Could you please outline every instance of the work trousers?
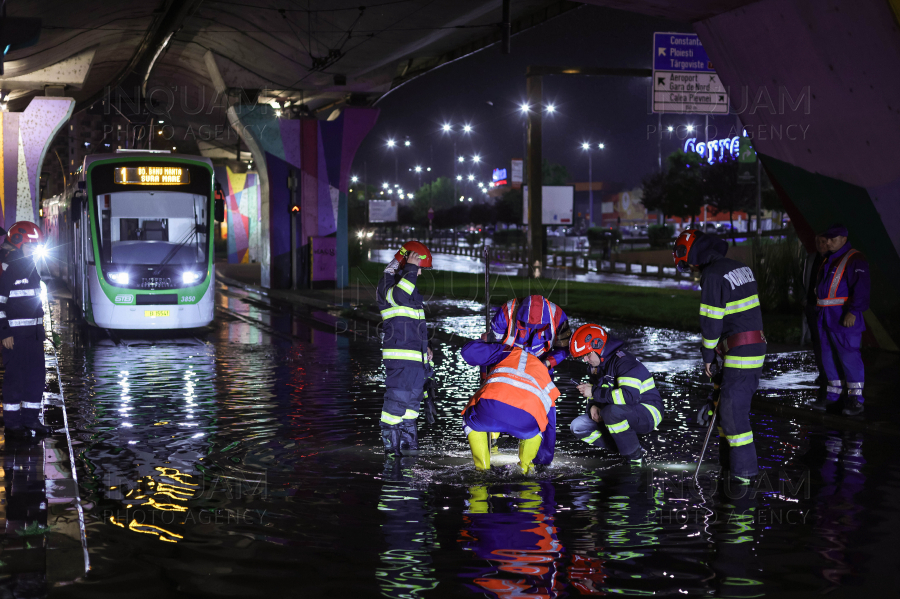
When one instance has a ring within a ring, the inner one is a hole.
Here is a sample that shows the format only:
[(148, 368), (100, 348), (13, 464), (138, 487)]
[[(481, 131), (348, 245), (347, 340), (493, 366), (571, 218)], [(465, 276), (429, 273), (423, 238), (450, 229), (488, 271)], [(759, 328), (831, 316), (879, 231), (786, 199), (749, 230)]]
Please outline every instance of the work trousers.
[(6, 429), (13, 430), (28, 428), (39, 423), (46, 380), (46, 370), (43, 351), (44, 331), (43, 326), (13, 327), (12, 334), (14, 341), (13, 349), (2, 348), (2, 357), (5, 370), (2, 389), (4, 422)]
[(610, 449), (615, 448), (622, 455), (628, 457), (637, 454), (640, 449), (638, 435), (650, 433), (655, 429), (656, 424), (653, 416), (649, 409), (643, 405), (606, 404), (600, 409), (601, 417), (601, 422), (597, 423), (591, 419), (590, 414), (586, 414), (578, 417), (570, 423), (570, 429), (575, 436), (597, 448)]
[(822, 357), (822, 350), (818, 320), (818, 312), (815, 305), (809, 305), (804, 308), (806, 322), (810, 337), (810, 342), (812, 346), (817, 367), (817, 376), (823, 379), (827, 379), (824, 368)]
[(825, 375), (827, 379), (826, 401), (838, 401), (845, 385), (849, 397), (858, 399), (860, 403), (864, 402), (863, 394), (864, 380), (864, 367), (861, 355), (861, 331), (848, 333), (842, 330), (835, 330), (827, 327), (821, 318), (818, 325), (821, 347), (821, 356)]
[[(751, 401), (759, 383), (762, 368), (744, 368), (723, 367), (718, 412), (718, 429), (720, 437), (720, 458), (724, 469), (729, 470), (734, 476), (749, 477), (758, 474), (757, 456), (749, 419)], [(725, 452), (725, 443), (729, 449)]]
[(384, 403), (381, 415), (381, 427), (388, 428), (400, 425), (405, 420), (415, 420), (419, 413), (425, 378), (425, 365), (411, 362), (409, 366), (395, 367), (387, 366), (386, 371)]
[(541, 431), (537, 422), (533, 416), (525, 410), (517, 408), (496, 400), (483, 399), (476, 404), (468, 408), (465, 412), (463, 420), (463, 429), (466, 436), (472, 431), (494, 433), (505, 433), (521, 440), (530, 439), (540, 434), (542, 441), (533, 463), (537, 465), (547, 465), (551, 464), (555, 454), (556, 428), (556, 407), (551, 407), (547, 414), (548, 423), (544, 431)]

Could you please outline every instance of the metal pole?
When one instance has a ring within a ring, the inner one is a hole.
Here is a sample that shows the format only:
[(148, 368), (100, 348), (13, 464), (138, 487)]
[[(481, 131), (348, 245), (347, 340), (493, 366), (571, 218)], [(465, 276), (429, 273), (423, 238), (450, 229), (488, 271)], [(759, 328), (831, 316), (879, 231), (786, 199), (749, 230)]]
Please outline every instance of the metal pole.
[(490, 336), (491, 328), (490, 290), (490, 247), (485, 243), (483, 248), (484, 272), (485, 300), (485, 319), (486, 333)]
[(528, 203), (529, 227), (529, 276), (533, 278), (540, 278), (542, 263), (544, 257), (542, 211), (542, 76), (527, 76), (527, 93), (528, 103), (533, 109), (528, 112), (528, 182), (529, 186)]
[[(298, 264), (299, 260), (297, 248), (296, 214), (291, 208), (290, 215), (290, 232), (291, 238), (290, 242), (291, 254), (291, 289), (295, 291), (298, 287)], [(297, 171), (292, 169), (290, 179), (292, 206), (297, 204), (296, 200), (296, 196), (299, 185)]]
[(661, 120), (661, 111), (658, 115), (658, 131), (659, 135), (658, 140), (658, 167), (661, 171), (661, 141), (662, 137)]
[(592, 160), (590, 147), (587, 152), (588, 153), (589, 167), (589, 227), (593, 227), (593, 198), (592, 175)]

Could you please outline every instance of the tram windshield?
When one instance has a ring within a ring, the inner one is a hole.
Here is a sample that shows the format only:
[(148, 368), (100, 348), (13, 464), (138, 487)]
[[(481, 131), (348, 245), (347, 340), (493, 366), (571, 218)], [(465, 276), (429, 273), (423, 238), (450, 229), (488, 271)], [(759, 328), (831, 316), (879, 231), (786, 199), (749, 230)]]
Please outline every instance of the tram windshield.
[(96, 196), (99, 219), (97, 233), (101, 265), (193, 265), (207, 262), (209, 246), (209, 198), (203, 195), (172, 191), (120, 191)]

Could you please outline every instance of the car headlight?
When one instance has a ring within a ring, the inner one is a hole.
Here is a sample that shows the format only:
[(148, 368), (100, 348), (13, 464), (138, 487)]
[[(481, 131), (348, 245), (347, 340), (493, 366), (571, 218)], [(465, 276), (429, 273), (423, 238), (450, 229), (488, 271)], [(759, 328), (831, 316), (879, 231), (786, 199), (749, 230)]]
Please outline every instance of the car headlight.
[(110, 280), (115, 283), (122, 285), (128, 284), (130, 278), (128, 272), (109, 272), (108, 275)]
[(184, 284), (192, 284), (198, 282), (201, 276), (200, 273), (191, 271), (186, 271), (182, 273), (182, 280)]

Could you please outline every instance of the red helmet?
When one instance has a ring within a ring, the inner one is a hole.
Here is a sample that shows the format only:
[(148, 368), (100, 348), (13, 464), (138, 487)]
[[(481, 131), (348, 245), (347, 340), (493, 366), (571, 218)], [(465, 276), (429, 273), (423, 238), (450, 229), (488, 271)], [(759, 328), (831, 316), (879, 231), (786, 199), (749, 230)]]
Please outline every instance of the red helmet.
[(694, 229), (687, 229), (680, 234), (675, 243), (673, 254), (676, 269), (682, 272), (689, 271), (688, 257), (692, 246), (701, 233)]
[(572, 334), (569, 345), (570, 354), (574, 357), (583, 357), (589, 353), (594, 352), (601, 355), (608, 338), (608, 334), (601, 326), (594, 324), (586, 324), (581, 326)]
[(421, 258), (419, 266), (423, 268), (432, 268), (432, 257), (431, 253), (425, 245), (418, 241), (413, 240), (405, 243), (395, 255), (395, 259), (400, 263), (401, 267), (406, 264), (408, 254), (415, 251)]
[(34, 243), (38, 244), (43, 243), (44, 237), (40, 228), (34, 223), (27, 221), (18, 221), (8, 229), (7, 234), (6, 241), (20, 250), (25, 243)]

